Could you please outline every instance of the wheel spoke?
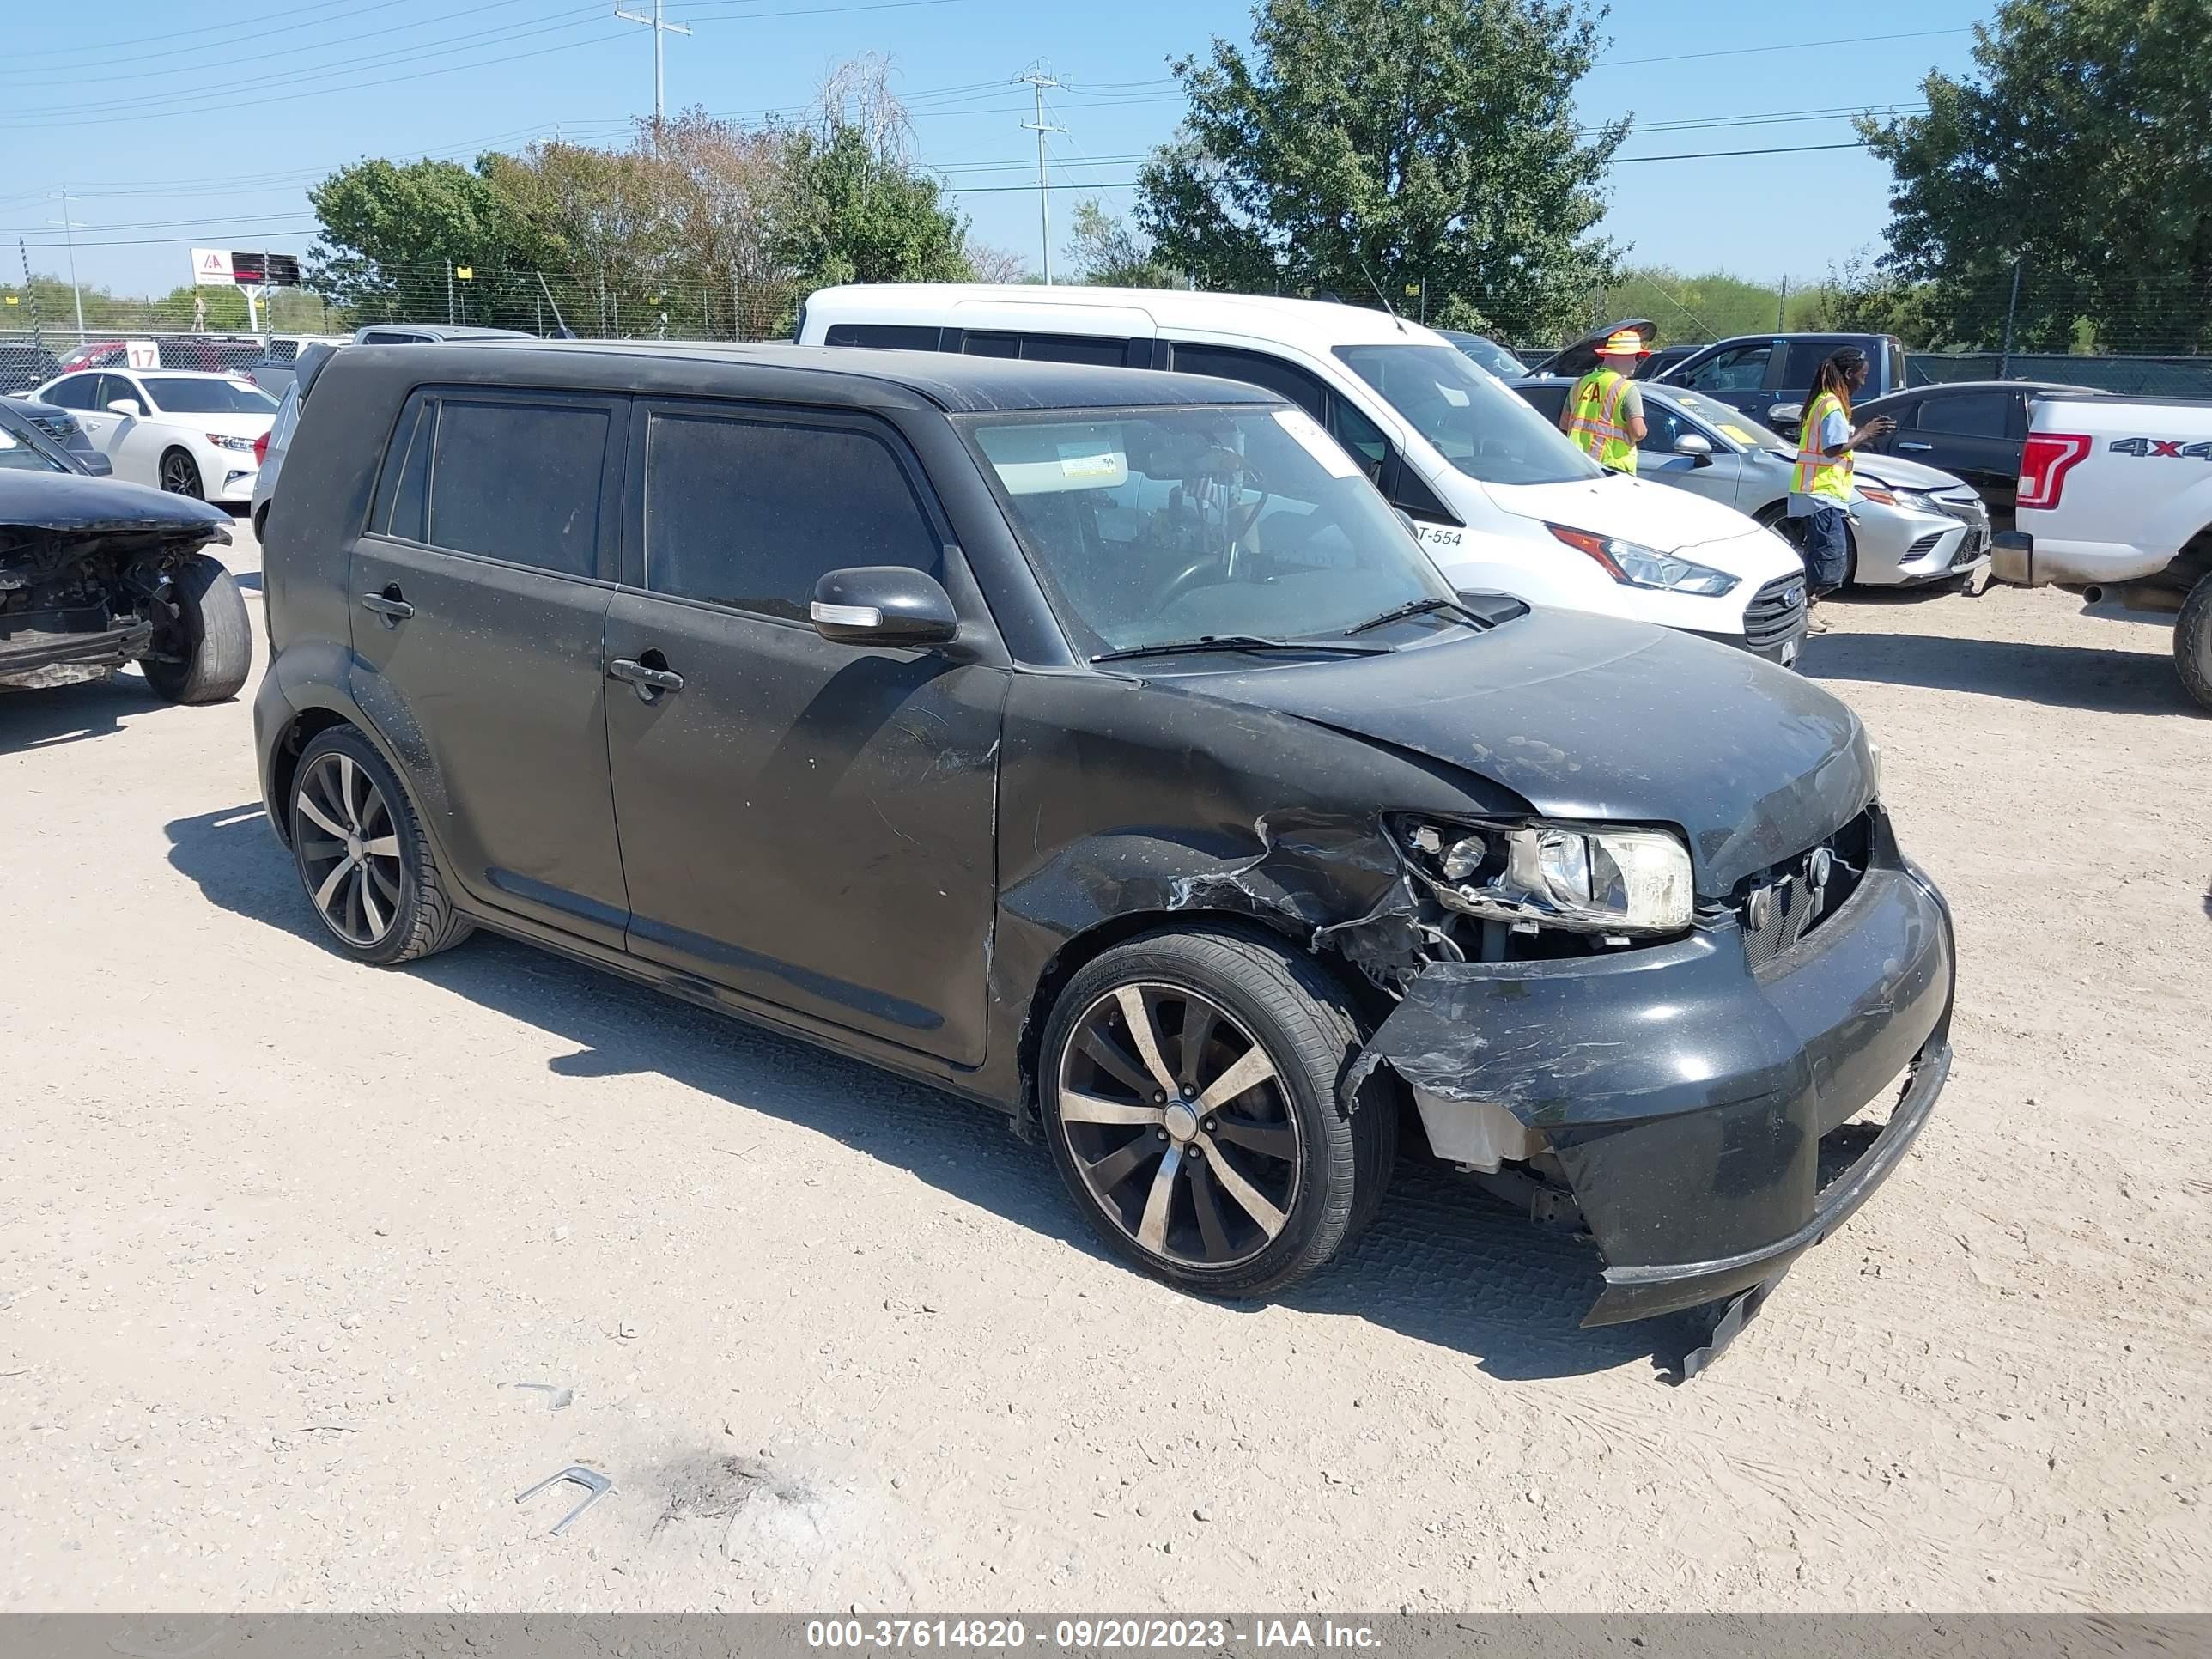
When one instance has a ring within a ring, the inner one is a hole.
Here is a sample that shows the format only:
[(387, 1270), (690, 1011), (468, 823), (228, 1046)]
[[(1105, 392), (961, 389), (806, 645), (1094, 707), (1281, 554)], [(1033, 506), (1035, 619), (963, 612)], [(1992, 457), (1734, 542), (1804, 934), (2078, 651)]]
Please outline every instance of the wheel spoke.
[(1216, 1110), (1229, 1101), (1274, 1078), (1276, 1073), (1263, 1048), (1255, 1041), (1244, 1054), (1211, 1084), (1193, 1104), (1201, 1116)]
[(1195, 1091), (1200, 1086), (1199, 1070), (1205, 1049), (1212, 1037), (1218, 1018), (1215, 1009), (1194, 997), (1186, 1000), (1183, 1023), (1178, 1041), (1179, 1066), (1177, 1081), (1183, 1089)]
[(1116, 998), (1133, 1037), (1155, 1086), (1165, 1096), (1174, 1097), (1179, 1089), (1164, 1060), (1152, 1011), (1140, 988), (1125, 985), (1116, 992)]
[(359, 810), (355, 801), (356, 779), (360, 775), (359, 769), (350, 757), (341, 752), (336, 756), (340, 769), (340, 803), (352, 833), (358, 833), (362, 827)]
[(1182, 1164), (1182, 1149), (1179, 1143), (1169, 1142), (1164, 1148), (1159, 1167), (1149, 1192), (1137, 1236), (1139, 1243), (1158, 1254), (1165, 1252), (1165, 1233), (1178, 1170)]
[(1164, 1109), (1147, 1103), (1118, 1102), (1063, 1087), (1059, 1096), (1060, 1115), (1067, 1121), (1152, 1127), (1164, 1123)]
[(364, 850), (369, 856), (396, 859), (400, 855), (397, 834), (388, 834), (364, 842)]
[(368, 867), (375, 884), (383, 893), (387, 902), (396, 911), (400, 901), (399, 885), (386, 874), (381, 866), (371, 863)]
[(367, 882), (358, 866), (353, 866), (354, 879), (347, 885), (345, 891), (345, 911), (349, 929), (357, 940), (368, 935), (362, 905), (362, 894)]
[(386, 927), (386, 918), (377, 905), (374, 883), (368, 878), (370, 872), (365, 868), (359, 886), (362, 904), (368, 924), (368, 930), (372, 937), (380, 936)]
[(1209, 1259), (1226, 1260), (1232, 1253), (1220, 1212), (1212, 1175), (1205, 1161), (1198, 1160), (1193, 1162), (1190, 1184), (1199, 1229)]
[(1234, 1201), (1256, 1222), (1271, 1239), (1285, 1225), (1286, 1217), (1221, 1156), (1218, 1146), (1203, 1133), (1196, 1139), (1206, 1153), (1206, 1160), (1216, 1179)]
[(1086, 1176), (1100, 1194), (1110, 1194), (1146, 1163), (1164, 1150), (1163, 1143), (1152, 1135), (1140, 1133), (1133, 1137), (1125, 1146), (1085, 1166)]
[(1295, 1133), (1287, 1124), (1270, 1123), (1246, 1117), (1223, 1115), (1215, 1117), (1212, 1132), (1217, 1139), (1231, 1141), (1271, 1158), (1285, 1161), (1295, 1159), (1297, 1144)]
[(330, 871), (314, 894), (314, 902), (320, 911), (335, 921), (336, 918), (332, 907), (337, 890), (352, 866), (342, 860)]
[(1151, 1094), (1152, 1087), (1136, 1060), (1120, 1048), (1105, 1032), (1102, 1024), (1095, 1022), (1087, 1028), (1077, 1045), (1082, 1052), (1132, 1091), (1143, 1096)]
[(298, 805), (301, 813), (328, 835), (343, 842), (350, 832), (335, 820), (315, 801), (312, 789), (303, 786), (298, 794)]

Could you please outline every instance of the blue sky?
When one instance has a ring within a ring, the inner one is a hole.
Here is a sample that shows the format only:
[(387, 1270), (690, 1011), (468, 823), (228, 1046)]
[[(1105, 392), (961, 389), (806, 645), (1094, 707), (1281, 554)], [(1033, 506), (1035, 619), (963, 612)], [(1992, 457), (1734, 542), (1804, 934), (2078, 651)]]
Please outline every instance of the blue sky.
[[(30, 241), (34, 268), (60, 271), (62, 205), (46, 192), (70, 186), (80, 276), (125, 291), (161, 291), (186, 280), (190, 244), (302, 252), (314, 228), (303, 189), (325, 171), (366, 155), (456, 156), (549, 134), (601, 138), (652, 106), (652, 31), (614, 21), (610, 0), (336, 0), (244, 9), (231, 0), (107, 0), (92, 14), (46, 6), (10, 20), (0, 88), (8, 165), (0, 179), (0, 237)], [(1248, 0), (667, 0), (669, 15), (695, 30), (667, 41), (667, 102), (727, 114), (801, 107), (830, 64), (866, 49), (889, 52), (914, 110), (923, 161), (944, 170), (982, 240), (1038, 256), (1034, 138), (1022, 129), (1030, 94), (1011, 80), (1038, 59), (1063, 81), (1048, 118), (1070, 131), (1052, 139), (1055, 256), (1074, 195), (1133, 178), (1139, 155), (1170, 134), (1182, 107), (1165, 63), (1219, 36), (1249, 38)], [(1637, 118), (1624, 157), (1840, 143), (1851, 136), (1843, 115), (1725, 125), (1675, 125), (1911, 103), (1928, 68), (1966, 69), (1972, 23), (1990, 15), (1990, 0), (1875, 0), (1814, 12), (1735, 0), (1622, 0), (1603, 27), (1613, 43), (1581, 92), (1586, 118)], [(1859, 151), (1844, 150), (1616, 166), (1606, 228), (1642, 261), (1764, 278), (1819, 276), (1829, 263), (1878, 240), (1886, 220), (1887, 170)], [(1756, 50), (1850, 37), (1857, 44)], [(1105, 189), (1109, 205), (1127, 206), (1131, 191)]]

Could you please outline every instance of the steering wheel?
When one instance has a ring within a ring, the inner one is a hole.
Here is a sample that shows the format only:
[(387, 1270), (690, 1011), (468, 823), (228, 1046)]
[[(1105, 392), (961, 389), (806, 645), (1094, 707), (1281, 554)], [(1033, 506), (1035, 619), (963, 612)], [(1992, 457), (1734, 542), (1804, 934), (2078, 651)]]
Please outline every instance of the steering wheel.
[(1164, 610), (1194, 588), (1217, 579), (1226, 573), (1226, 557), (1208, 556), (1193, 562), (1157, 590), (1151, 602), (1153, 610)]

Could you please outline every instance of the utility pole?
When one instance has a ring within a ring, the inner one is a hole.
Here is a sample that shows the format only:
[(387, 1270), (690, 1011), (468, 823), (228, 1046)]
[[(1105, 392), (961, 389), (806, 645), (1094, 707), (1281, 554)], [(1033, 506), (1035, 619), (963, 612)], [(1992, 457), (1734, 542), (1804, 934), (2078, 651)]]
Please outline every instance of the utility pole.
[(649, 27), (653, 30), (654, 64), (654, 137), (658, 147), (665, 116), (665, 37), (671, 33), (689, 36), (693, 32), (689, 26), (666, 21), (665, 15), (665, 0), (653, 0), (651, 14), (625, 10), (617, 3), (614, 15), (619, 20)]
[(1784, 275), (1780, 281), (1780, 295), (1778, 304), (1777, 333), (1786, 331), (1786, 308), (1790, 289), (1788, 277)]
[(47, 221), (48, 225), (64, 228), (79, 345), (85, 344), (86, 333), (82, 313), (81, 291), (75, 266), (73, 232), (76, 228), (84, 228), (70, 218), (66, 189), (55, 192), (62, 205), (63, 218), (58, 221)]
[(2016, 253), (2012, 275), (2009, 298), (1997, 379), (2009, 380), (2010, 361), (2014, 348), (2016, 311), (2020, 291), (2024, 254)]
[(1067, 132), (1066, 127), (1046, 123), (1043, 93), (1047, 89), (1063, 87), (1038, 61), (1015, 79), (1015, 83), (1030, 84), (1035, 98), (1035, 119), (1023, 125), (1024, 129), (1037, 133), (1038, 185), (1040, 196), (1041, 239), (1043, 283), (1047, 285), (1053, 283), (1050, 237), (1049, 191), (1047, 168), (1047, 134)]

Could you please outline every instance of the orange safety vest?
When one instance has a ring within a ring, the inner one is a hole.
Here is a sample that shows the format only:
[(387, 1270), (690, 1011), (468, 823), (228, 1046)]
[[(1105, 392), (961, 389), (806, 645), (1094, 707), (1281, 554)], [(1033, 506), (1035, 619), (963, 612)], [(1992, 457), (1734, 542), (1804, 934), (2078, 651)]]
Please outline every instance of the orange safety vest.
[(1637, 452), (1634, 440), (1620, 413), (1631, 382), (1629, 377), (1601, 366), (1581, 378), (1571, 393), (1572, 410), (1567, 435), (1602, 465), (1630, 475), (1637, 471)]

